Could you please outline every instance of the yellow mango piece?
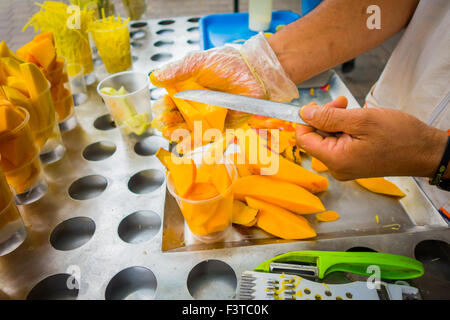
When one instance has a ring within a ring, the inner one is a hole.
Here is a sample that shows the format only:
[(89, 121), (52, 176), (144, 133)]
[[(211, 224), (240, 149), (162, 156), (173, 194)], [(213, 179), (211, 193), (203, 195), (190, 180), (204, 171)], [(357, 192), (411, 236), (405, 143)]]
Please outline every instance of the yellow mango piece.
[(196, 182), (193, 186), (187, 197), (190, 200), (207, 200), (215, 197), (219, 195), (218, 191), (212, 183), (206, 182), (199, 182), (201, 183)]
[(2, 57), (0, 60), (3, 66), (3, 68), (5, 72), (8, 76), (13, 76), (17, 77), (22, 78), (22, 72), (20, 67), (21, 63), (15, 59), (10, 57)]
[(30, 52), (30, 48), (31, 48), (33, 44), (32, 42), (28, 42), (16, 51), (17, 56), (24, 61), (31, 62), (33, 62), (30, 60), (34, 60)]
[(294, 145), (290, 146), (289, 146), (284, 150), (283, 155), (286, 159), (291, 161), (297, 164), (301, 165), (302, 158), (301, 157), (301, 150), (298, 146)]
[(225, 193), (230, 186), (231, 186), (232, 182), (230, 175), (227, 168), (226, 164), (222, 163), (220, 163), (215, 165), (212, 171), (211, 176), (211, 180), (213, 184), (216, 188), (221, 194)]
[(20, 66), (21, 73), (24, 80), (27, 84), (29, 93), (31, 98), (37, 98), (43, 91), (47, 90), (49, 86), (49, 82), (45, 77), (42, 72), (35, 64), (31, 63), (21, 63)]
[(6, 84), (7, 79), (8, 75), (5, 73), (4, 68), (1, 62), (0, 63), (0, 85), (2, 85)]
[(231, 162), (233, 162), (238, 172), (239, 177), (243, 177), (248, 176), (253, 174), (250, 167), (247, 162), (244, 154), (242, 153), (231, 153), (227, 155), (227, 159)]
[(325, 165), (325, 164), (321, 162), (321, 161), (314, 157), (312, 157), (311, 166), (312, 169), (318, 172), (323, 172), (328, 171), (328, 169)]
[(8, 76), (6, 80), (6, 86), (11, 87), (20, 91), (22, 94), (27, 95), (28, 95), (28, 91), (26, 83), (20, 78), (16, 76)]
[(48, 69), (55, 62), (56, 56), (56, 51), (54, 46), (51, 40), (45, 38), (38, 42), (32, 41), (32, 45), (29, 49), (30, 54), (35, 58), (44, 69)]
[(30, 115), (29, 125), (32, 129), (38, 129), (40, 126), (40, 120), (39, 115), (36, 111), (29, 98), (23, 94), (18, 90), (7, 86), (2, 87), (2, 88), (7, 98), (14, 106), (18, 106), (22, 107), (26, 109)]
[(288, 182), (272, 179), (264, 176), (252, 175), (251, 176), (241, 177), (237, 179), (233, 186), (233, 192), (236, 200), (245, 200), (246, 197), (251, 197), (263, 200), (299, 214), (308, 214), (320, 212), (325, 210), (324, 206), (319, 198), (305, 189), (297, 185)]
[[(227, 113), (227, 109), (222, 107), (210, 105), (198, 102), (193, 101), (189, 101), (190, 104), (199, 111), (209, 124), (213, 128), (220, 130), (218, 131), (223, 131), (226, 117)], [(192, 81), (185, 81), (187, 82), (178, 83), (176, 86), (177, 91), (194, 90), (207, 90), (204, 87)]]
[(284, 239), (295, 240), (315, 237), (316, 233), (305, 218), (275, 205), (250, 197), (246, 197), (246, 201), (249, 206), (258, 210), (256, 226), (271, 234)]
[[(46, 92), (49, 86), (49, 82), (45, 77), (42, 72), (35, 64), (29, 63), (22, 63), (20, 66), (24, 80), (27, 84), (31, 102), (35, 109), (36, 114), (40, 122), (40, 129), (42, 130), (53, 125), (56, 117), (55, 114), (54, 106), (50, 91)], [(44, 143), (49, 138), (49, 134), (47, 132), (44, 137), (38, 139), (41, 140), (38, 144)], [(35, 132), (35, 127), (31, 129)]]
[(193, 160), (188, 158), (184, 158), (178, 157), (165, 149), (159, 148), (156, 154), (156, 156), (169, 171), (177, 194), (182, 197), (186, 197), (189, 193), (194, 185), (196, 180), (196, 166)]
[(337, 212), (333, 211), (326, 211), (324, 212), (323, 212), (316, 214), (316, 219), (321, 222), (329, 222), (334, 221), (339, 219), (339, 215)]
[(234, 138), (234, 136), (230, 134), (225, 134), (212, 143), (202, 156), (202, 164), (205, 165), (210, 165), (210, 166), (214, 165), (219, 162), (223, 159), (223, 155), (226, 149), (230, 143)]
[(381, 177), (377, 178), (373, 178), (357, 179), (355, 181), (360, 185), (370, 191), (376, 193), (393, 196), (398, 197), (404, 197), (405, 195), (395, 184)]
[(252, 225), (257, 222), (256, 221), (256, 216), (258, 212), (258, 209), (255, 209), (248, 206), (243, 202), (238, 200), (234, 200), (233, 203), (233, 214), (232, 223), (238, 224), (246, 226)]
[(306, 169), (297, 164), (286, 159), (282, 156), (276, 154), (267, 149), (265, 149), (258, 134), (255, 133), (253, 129), (250, 129), (245, 132), (241, 130), (235, 130), (235, 133), (238, 139), (241, 151), (244, 152), (247, 159), (253, 171), (280, 180), (293, 183), (306, 189), (314, 193), (320, 192), (326, 190), (328, 186), (328, 180), (324, 177)]
[(166, 88), (173, 101), (182, 115), (189, 127), (192, 132), (194, 129), (194, 125), (196, 121), (200, 122), (202, 126), (202, 130), (206, 130), (206, 129), (210, 128), (209, 124), (205, 121), (200, 112), (193, 107), (188, 101), (181, 99), (173, 97), (177, 92), (177, 90), (172, 88)]
[(196, 179), (196, 183), (211, 183), (211, 168), (208, 166), (202, 166), (198, 168), (197, 167)]
[(21, 114), (17, 112), (15, 108), (11, 106), (0, 106), (0, 133), (4, 133), (4, 132), (13, 130), (15, 128), (20, 125), (23, 121), (24, 120), (22, 115)]
[(47, 40), (51, 41), (51, 42), (54, 47), (55, 43), (54, 37), (52, 32), (42, 32), (44, 33), (37, 34), (33, 39), (33, 41), (38, 42), (45, 40)]
[(21, 59), (8, 48), (5, 41), (1, 41), (0, 44), (0, 57), (9, 57), (14, 59), (18, 62), (20, 63), (23, 62)]
[[(184, 123), (180, 123), (176, 124), (163, 128), (162, 133), (163, 137), (164, 137), (169, 140), (169, 141), (178, 143), (179, 142), (185, 137), (190, 135), (189, 133), (189, 129), (185, 121)], [(183, 135), (177, 134), (179, 133), (183, 133)], [(180, 152), (181, 155), (184, 152)]]

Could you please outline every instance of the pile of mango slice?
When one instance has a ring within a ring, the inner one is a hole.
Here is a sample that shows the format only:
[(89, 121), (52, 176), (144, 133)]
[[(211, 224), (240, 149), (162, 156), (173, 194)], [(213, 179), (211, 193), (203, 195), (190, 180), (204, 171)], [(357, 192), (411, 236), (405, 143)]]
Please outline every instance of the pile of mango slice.
[[(277, 237), (284, 239), (304, 239), (316, 237), (316, 232), (303, 215), (314, 214), (319, 222), (330, 222), (339, 219), (339, 214), (334, 211), (327, 211), (320, 199), (316, 194), (325, 191), (328, 187), (328, 179), (301, 166), (300, 148), (296, 148), (293, 131), (270, 131), (265, 137), (261, 135), (253, 128), (246, 128), (229, 131), (221, 138), (212, 143), (204, 157), (212, 154), (210, 158), (215, 159), (215, 163), (220, 163), (225, 158), (234, 164), (238, 172), (238, 177), (233, 184), (233, 199), (232, 222), (248, 227), (256, 226), (265, 231)], [(221, 194), (220, 190), (214, 182), (218, 175), (224, 177), (216, 171), (205, 172), (202, 165), (199, 171), (193, 162), (178, 166), (172, 164), (167, 166), (167, 161), (162, 161), (170, 172), (173, 177), (178, 177), (180, 184), (177, 193), (181, 196), (190, 199), (208, 199)], [(356, 182), (370, 191), (400, 197), (404, 196), (403, 192), (394, 184), (383, 178), (357, 179)], [(187, 219), (189, 225), (189, 220), (206, 221), (212, 219), (211, 212), (215, 211), (205, 207), (205, 210), (191, 210)], [(262, 125), (261, 121), (273, 123), (264, 125), (274, 128), (285, 124), (275, 119), (270, 120), (259, 117), (258, 121), (254, 120), (249, 122), (256, 126), (257, 122)], [(313, 158), (311, 166), (314, 171), (323, 172), (328, 170), (326, 166), (317, 159)], [(224, 153), (230, 143), (236, 143), (239, 147), (240, 152), (227, 154)], [(203, 234), (217, 231), (204, 226)], [(170, 153), (165, 151), (165, 157), (170, 157)], [(291, 154), (297, 150), (298, 155)], [(186, 219), (185, 211), (181, 210)], [(227, 180), (221, 177), (221, 181)]]

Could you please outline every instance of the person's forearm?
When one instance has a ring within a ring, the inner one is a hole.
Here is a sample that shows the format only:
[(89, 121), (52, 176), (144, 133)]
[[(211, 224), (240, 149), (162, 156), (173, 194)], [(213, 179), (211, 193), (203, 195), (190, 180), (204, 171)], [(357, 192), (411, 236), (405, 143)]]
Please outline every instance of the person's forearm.
[[(268, 39), (269, 43), (276, 54), (280, 62), (287, 73), (295, 83), (299, 83), (317, 74), (351, 59), (377, 46), (405, 27), (410, 20), (419, 0), (325, 0), (313, 11), (295, 22), (288, 25)], [(369, 29), (366, 23), (370, 15), (366, 11), (369, 5), (377, 5), (381, 10), (381, 29)]]

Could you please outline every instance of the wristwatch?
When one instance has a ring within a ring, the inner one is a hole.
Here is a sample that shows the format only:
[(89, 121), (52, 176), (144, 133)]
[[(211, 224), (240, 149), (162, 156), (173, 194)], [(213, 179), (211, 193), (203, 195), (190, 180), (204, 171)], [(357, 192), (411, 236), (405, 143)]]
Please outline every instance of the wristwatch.
[(429, 183), (436, 186), (441, 189), (446, 191), (450, 191), (450, 179), (446, 178), (446, 179), (442, 178), (442, 177), (448, 168), (449, 167), (450, 155), (450, 134), (447, 141), (447, 143), (446, 148), (443, 155), (442, 159), (434, 176), (430, 181)]

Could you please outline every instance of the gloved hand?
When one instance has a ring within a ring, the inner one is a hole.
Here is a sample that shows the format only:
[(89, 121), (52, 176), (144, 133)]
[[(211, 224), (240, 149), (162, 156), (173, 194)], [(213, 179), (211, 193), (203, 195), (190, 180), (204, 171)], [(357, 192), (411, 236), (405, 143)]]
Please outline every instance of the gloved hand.
[(296, 86), (288, 77), (270, 46), (264, 34), (260, 33), (246, 41), (239, 49), (231, 46), (225, 46), (204, 51), (197, 51), (190, 54), (181, 60), (169, 64), (151, 73), (150, 80), (155, 86), (164, 87), (189, 80), (195, 82), (208, 89), (261, 98), (282, 102), (286, 102), (298, 97), (298, 91)]
[[(168, 64), (162, 68), (152, 72), (150, 79), (155, 86), (173, 89), (183, 83), (193, 83), (197, 86), (214, 90), (283, 102), (290, 101), (298, 96), (298, 90), (296, 86), (288, 77), (267, 41), (266, 37), (261, 33), (249, 39), (238, 49), (232, 46), (225, 46), (204, 51), (198, 51), (190, 54), (181, 60)], [(245, 118), (248, 119), (245, 114), (228, 110), (225, 126), (229, 127)]]

